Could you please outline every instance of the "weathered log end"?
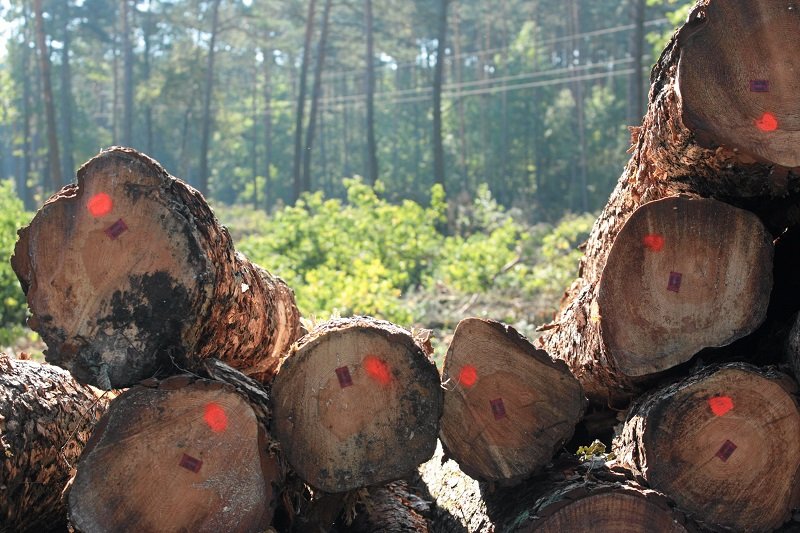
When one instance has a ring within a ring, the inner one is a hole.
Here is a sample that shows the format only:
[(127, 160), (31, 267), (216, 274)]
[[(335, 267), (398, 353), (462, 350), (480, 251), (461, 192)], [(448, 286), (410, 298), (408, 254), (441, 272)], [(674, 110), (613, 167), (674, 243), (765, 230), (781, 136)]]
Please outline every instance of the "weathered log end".
[(581, 386), (562, 361), (554, 362), (545, 351), (535, 349), (528, 341), (511, 327), (497, 322), (468, 317), (458, 324), (444, 362), (444, 408), (441, 425), (440, 437), (448, 455), (457, 461), (463, 471), (478, 479), (507, 482), (518, 481), (549, 462), (558, 450), (571, 436), (584, 411), (585, 400)]
[(651, 394), (632, 407), (621, 433), (615, 440), (615, 450), (620, 461), (632, 468), (646, 478), (651, 487), (667, 494), (699, 521), (736, 530), (761, 531), (775, 529), (790, 518), (792, 509), (800, 505), (800, 410), (798, 404), (796, 383), (784, 374), (737, 363), (730, 363), (719, 367), (710, 367), (683, 381)]
[(330, 321), (320, 326), (303, 338), (282, 363), (273, 384), (273, 429), (288, 461), (300, 477), (317, 489), (334, 493), (382, 483), (402, 477), (430, 457), (435, 449), (442, 407), (442, 393), (438, 374), (434, 365), (407, 331), (386, 322), (359, 317)]
[(15, 360), (0, 352), (0, 531), (35, 532), (66, 527), (66, 508), (61, 495), (71, 476), (71, 470), (77, 462), (93, 428), (106, 408), (108, 400), (88, 387), (80, 385), (63, 369), (30, 361)]
[(790, 2), (738, 0), (705, 2), (695, 9), (686, 28), (679, 36), (681, 52), (677, 76), (677, 85), (683, 122), (693, 130), (699, 145), (712, 149), (722, 146), (736, 148), (741, 158), (749, 157), (789, 168), (800, 167), (800, 153), (796, 148), (800, 140), (800, 117), (797, 112), (799, 59), (793, 47), (787, 44), (786, 37), (800, 32), (800, 7)]
[(71, 523), (80, 531), (228, 531), (236, 523), (236, 531), (264, 530), (271, 522), (276, 502), (276, 489), (283, 483), (277, 461), (270, 453), (270, 441), (266, 429), (269, 408), (246, 391), (227, 383), (183, 375), (172, 377), (151, 386), (137, 385), (115, 399), (94, 433), (82, 456), (68, 496)]
[(613, 244), (600, 280), (597, 298), (599, 313), (594, 319), (599, 320), (605, 346), (616, 370), (628, 377), (638, 378), (666, 370), (688, 360), (703, 348), (724, 346), (754, 331), (765, 319), (772, 286), (773, 240), (755, 215), (715, 200), (673, 197), (644, 204), (628, 219)]
[(170, 175), (155, 161), (132, 149), (114, 148), (97, 155), (78, 170), (77, 184), (69, 185), (46, 202), (28, 227), (21, 230), (11, 263), (25, 291), (32, 314), (29, 324), (47, 342), (46, 360), (70, 370), (78, 380), (106, 389), (124, 387), (153, 376), (174, 374), (197, 359), (215, 356), (246, 372), (272, 373), (281, 355), (299, 335), (299, 319), (291, 291), (280, 281), (234, 252), (227, 230), (221, 227), (200, 193)]

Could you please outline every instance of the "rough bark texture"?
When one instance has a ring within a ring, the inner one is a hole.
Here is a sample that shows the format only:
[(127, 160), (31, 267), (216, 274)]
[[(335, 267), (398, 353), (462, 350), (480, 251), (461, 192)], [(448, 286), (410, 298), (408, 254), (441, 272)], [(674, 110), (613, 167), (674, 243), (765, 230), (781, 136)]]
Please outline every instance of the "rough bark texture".
[(271, 523), (283, 477), (267, 429), (269, 421), (268, 393), (256, 382), (212, 359), (204, 363), (203, 372), (214, 379), (206, 379), (193, 375), (174, 376), (162, 381), (150, 380), (128, 390), (113, 401), (94, 432), (81, 458), (68, 497), (71, 524), (79, 531), (262, 531)]
[(28, 324), (41, 334), (48, 346), (47, 360), (70, 370), (77, 379), (105, 389), (127, 386), (155, 375), (168, 375), (213, 356), (262, 381), (273, 375), (280, 357), (300, 334), (299, 316), (291, 290), (280, 280), (235, 252), (227, 229), (220, 225), (200, 193), (167, 173), (157, 162), (131, 149), (113, 148), (92, 159), (78, 171), (77, 184), (69, 185), (45, 203), (28, 226), (20, 230), (12, 264), (26, 294), (32, 314)]
[(438, 373), (421, 346), (416, 343), (410, 333), (390, 323), (363, 317), (328, 321), (300, 340), (282, 363), (273, 384), (274, 433), (292, 467), (300, 477), (317, 489), (329, 492), (343, 492), (364, 486), (383, 483), (403, 477), (431, 456), (435, 448), (442, 408), (442, 393)]
[(66, 527), (66, 508), (61, 498), (61, 494), (92, 430), (107, 406), (108, 400), (88, 387), (78, 384), (66, 371), (53, 366), (12, 359), (0, 352), (0, 474), (0, 532), (37, 532)]
[(679, 506), (706, 524), (735, 530), (764, 531), (779, 527), (791, 517), (792, 509), (800, 506), (800, 412), (797, 396), (797, 384), (788, 376), (779, 372), (738, 363), (731, 363), (718, 367), (707, 367), (693, 376), (643, 398), (632, 407), (614, 446), (619, 461), (644, 477), (651, 487), (670, 495)]
[[(598, 283), (613, 242), (634, 210), (646, 202), (681, 193), (695, 196), (712, 197), (756, 211), (764, 220), (769, 230), (776, 233), (799, 220), (800, 173), (795, 162), (778, 155), (781, 149), (762, 151), (761, 146), (796, 145), (793, 109), (787, 103), (796, 93), (791, 73), (800, 71), (784, 68), (784, 62), (796, 63), (796, 55), (779, 39), (771, 24), (776, 20), (797, 30), (800, 25), (796, 16), (791, 16), (785, 4), (766, 0), (702, 0), (693, 9), (686, 24), (675, 33), (652, 71), (648, 110), (640, 127), (633, 130), (632, 156), (607, 204), (594, 226), (586, 246), (578, 278), (567, 292), (562, 307), (540, 343), (551, 355), (565, 360), (583, 385), (589, 397), (602, 401), (629, 398), (636, 388), (630, 383), (619, 384), (612, 361), (603, 347), (599, 321), (595, 320)], [(681, 87), (681, 73), (698, 70), (696, 65), (707, 65), (709, 61), (715, 63), (706, 86), (734, 87), (737, 94), (745, 93), (750, 103), (744, 108), (726, 102), (718, 114), (726, 114), (725, 121), (737, 121), (753, 130), (754, 134), (722, 136), (708, 130), (707, 125), (697, 118), (697, 111), (709, 98), (695, 85)], [(751, 81), (756, 91), (765, 71), (772, 68), (782, 73), (769, 86), (775, 91), (782, 91), (775, 113), (780, 127), (772, 131), (763, 131), (773, 125), (759, 116), (752, 116), (753, 110), (768, 105), (772, 100), (758, 100), (763, 94), (749, 91)], [(755, 43), (761, 53), (739, 54), (744, 43)], [(751, 38), (743, 39), (739, 29), (746, 19)]]
[(433, 459), (420, 468), (420, 473), (430, 492), (434, 505), (431, 522), (433, 533), (483, 533), (529, 531), (590, 531), (614, 533), (647, 531), (674, 532), (695, 531), (694, 527), (662, 494), (644, 488), (632, 480), (632, 475), (623, 469), (606, 467), (601, 459), (583, 463), (571, 456), (561, 457), (544, 472), (513, 488), (493, 489), (490, 485), (477, 482), (463, 474), (453, 461), (444, 459), (440, 449)]
[(545, 351), (534, 349), (528, 340), (511, 327), (497, 322), (468, 317), (458, 324), (444, 362), (443, 378), (445, 395), (440, 438), (449, 456), (458, 462), (462, 470), (477, 479), (511, 482), (521, 479), (550, 462), (555, 453), (569, 440), (584, 411), (585, 399), (580, 385), (562, 361), (554, 362)]
[(427, 533), (431, 532), (431, 526), (425, 516), (430, 509), (430, 503), (413, 493), (405, 481), (396, 481), (382, 487), (371, 487), (359, 506), (358, 513), (350, 526), (342, 529), (349, 533)]
[(795, 379), (800, 381), (800, 314), (795, 316), (794, 323), (790, 331), (786, 340), (785, 349), (788, 364), (795, 377)]

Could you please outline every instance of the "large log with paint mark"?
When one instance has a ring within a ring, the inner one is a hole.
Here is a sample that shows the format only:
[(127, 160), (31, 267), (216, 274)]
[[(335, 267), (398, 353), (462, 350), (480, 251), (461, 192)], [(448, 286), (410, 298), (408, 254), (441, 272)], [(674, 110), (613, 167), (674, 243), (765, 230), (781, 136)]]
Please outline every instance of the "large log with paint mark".
[(0, 352), (0, 531), (20, 533), (65, 529), (67, 511), (61, 496), (92, 430), (107, 407), (108, 398), (89, 387), (78, 384), (70, 374), (59, 368), (30, 361), (15, 360)]
[(555, 454), (571, 437), (584, 412), (585, 400), (581, 386), (562, 361), (553, 361), (546, 352), (537, 349), (513, 328), (498, 322), (469, 317), (458, 324), (445, 358), (443, 371), (444, 407), (441, 425), (440, 438), (448, 456), (456, 460), (463, 471), (477, 479), (511, 483), (526, 477), (549, 462)]
[[(584, 386), (589, 397), (601, 402), (625, 402), (641, 390), (632, 381), (619, 380), (619, 372), (600, 339), (604, 311), (598, 308), (600, 281), (614, 243), (635, 211), (648, 202), (679, 194), (715, 198), (756, 213), (773, 236), (800, 222), (798, 203), (800, 188), (800, 159), (796, 148), (800, 133), (797, 110), (797, 88), (800, 78), (798, 59), (785, 37), (800, 32), (800, 17), (796, 16), (798, 5), (768, 0), (703, 0), (693, 8), (686, 23), (675, 33), (652, 71), (648, 110), (641, 126), (633, 131), (632, 156), (591, 232), (577, 279), (568, 291), (561, 309), (540, 343), (550, 354), (566, 361)], [(666, 290), (670, 279), (660, 279), (657, 284)], [(718, 247), (729, 246), (721, 238)]]
[(207, 532), (230, 531), (263, 531), (271, 524), (283, 476), (268, 430), (269, 418), (268, 394), (257, 382), (210, 358), (203, 365), (203, 378), (188, 374), (170, 377), (162, 381), (149, 380), (127, 390), (113, 401), (92, 435), (79, 462), (68, 496), (70, 522), (75, 529), (84, 533), (111, 531), (188, 531)]
[(683, 533), (697, 530), (693, 523), (663, 494), (646, 488), (635, 482), (631, 473), (619, 468), (606, 466), (601, 459), (583, 462), (572, 456), (561, 456), (544, 471), (513, 487), (496, 488), (487, 483), (481, 483), (465, 475), (453, 460), (443, 460), (441, 447), (432, 460), (421, 466), (420, 473), (432, 499), (431, 521), (433, 533), (485, 533), (544, 532), (551, 533), (589, 531), (601, 533), (631, 533), (647, 531), (670, 533)]
[(672, 497), (679, 506), (706, 524), (738, 531), (765, 531), (777, 528), (791, 517), (792, 509), (800, 506), (800, 410), (797, 384), (788, 376), (779, 372), (739, 363), (731, 363), (718, 367), (709, 367), (682, 381), (644, 397), (631, 408), (624, 426), (613, 445), (618, 459), (644, 477), (651, 487)]
[(273, 429), (287, 460), (297, 474), (314, 488), (331, 493), (343, 492), (364, 486), (384, 483), (405, 476), (430, 457), (435, 449), (442, 409), (442, 394), (439, 376), (434, 364), (408, 331), (386, 322), (364, 317), (337, 319), (321, 324), (297, 343), (282, 363), (272, 385), (274, 422)]
[(280, 357), (300, 334), (299, 318), (292, 291), (282, 282), (235, 251), (227, 230), (219, 224), (201, 194), (182, 181), (169, 175), (157, 162), (133, 150), (113, 147), (89, 161), (77, 173), (77, 184), (67, 186), (45, 203), (28, 226), (21, 230), (11, 263), (25, 292), (32, 315), (28, 323), (48, 344), (46, 360), (70, 370), (79, 381), (107, 389), (124, 387), (150, 377), (171, 375), (208, 357), (216, 357), (247, 374), (263, 380), (272, 376)]

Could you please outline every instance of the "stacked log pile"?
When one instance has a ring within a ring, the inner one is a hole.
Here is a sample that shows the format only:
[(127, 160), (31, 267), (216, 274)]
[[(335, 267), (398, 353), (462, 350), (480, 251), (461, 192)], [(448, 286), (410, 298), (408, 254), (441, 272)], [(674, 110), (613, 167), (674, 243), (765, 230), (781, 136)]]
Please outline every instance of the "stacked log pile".
[[(12, 263), (28, 298), (32, 326), (47, 341), (47, 360), (70, 371), (0, 358), (0, 496), (0, 531), (36, 531), (69, 523), (78, 531), (159, 530), (220, 531), (617, 531), (791, 530), (800, 526), (800, 408), (797, 380), (800, 369), (800, 285), (795, 281), (800, 228), (800, 120), (796, 111), (800, 66), (796, 52), (776, 36), (800, 31), (800, 5), (770, 0), (700, 0), (653, 68), (649, 107), (641, 127), (634, 130), (632, 157), (591, 233), (578, 274), (554, 320), (534, 344), (501, 323), (469, 317), (458, 324), (439, 376), (424, 342), (398, 326), (366, 317), (337, 319), (303, 332), (291, 288), (238, 253), (201, 196), (145, 155), (119, 147), (104, 152), (80, 168), (77, 181), (51, 198), (21, 232)], [(579, 458), (562, 453), (609, 432), (617, 421), (612, 453)], [(128, 388), (109, 403), (82, 383), (105, 389)]]

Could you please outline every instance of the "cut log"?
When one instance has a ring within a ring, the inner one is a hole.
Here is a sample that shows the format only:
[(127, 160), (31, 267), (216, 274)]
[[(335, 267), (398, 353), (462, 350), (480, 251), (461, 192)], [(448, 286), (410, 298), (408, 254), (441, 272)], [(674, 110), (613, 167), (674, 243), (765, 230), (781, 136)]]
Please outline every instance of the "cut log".
[(357, 515), (350, 526), (342, 528), (349, 533), (428, 533), (432, 530), (428, 521), (424, 516), (430, 509), (430, 504), (412, 492), (406, 481), (397, 481), (381, 487), (370, 487), (365, 498), (359, 506)]
[(445, 358), (443, 376), (445, 393), (440, 438), (448, 456), (456, 460), (463, 471), (477, 479), (510, 483), (526, 477), (549, 462), (555, 454), (571, 437), (584, 411), (585, 399), (580, 385), (563, 362), (554, 362), (545, 351), (534, 349), (528, 340), (511, 327), (497, 322), (468, 317), (458, 324)]
[(773, 241), (756, 216), (750, 213), (711, 199), (688, 199), (675, 197), (645, 204), (630, 217), (615, 240), (602, 273), (597, 297), (599, 316), (591, 317), (599, 323), (605, 350), (615, 369), (628, 377), (637, 378), (664, 371), (686, 361), (703, 348), (727, 345), (756, 329), (765, 320), (772, 284)]
[(32, 314), (28, 325), (41, 334), (48, 346), (46, 360), (70, 370), (79, 381), (107, 389), (128, 386), (148, 377), (173, 374), (207, 357), (215, 357), (263, 381), (273, 374), (281, 356), (299, 335), (299, 318), (292, 291), (282, 282), (234, 251), (228, 231), (220, 225), (201, 195), (185, 183), (171, 176), (155, 161), (131, 149), (113, 148), (93, 158), (78, 171), (77, 184), (68, 185), (44, 204), (29, 226), (20, 230), (12, 264), (26, 294)]
[(800, 190), (800, 160), (794, 147), (800, 136), (795, 103), (800, 76), (793, 47), (785, 45), (784, 36), (800, 31), (800, 18), (791, 14), (799, 7), (769, 0), (705, 0), (694, 7), (686, 24), (677, 31), (653, 69), (648, 111), (641, 127), (633, 130), (632, 157), (591, 232), (576, 281), (567, 292), (562, 307), (539, 344), (552, 356), (565, 360), (581, 382), (589, 398), (599, 401), (625, 402), (638, 391), (632, 383), (621, 383), (600, 341), (599, 321), (591, 319), (602, 314), (597, 301), (599, 280), (618, 234), (634, 211), (647, 202), (682, 193), (695, 196), (712, 197), (757, 212), (773, 235), (798, 222), (798, 194)]
[(651, 487), (667, 494), (699, 521), (736, 530), (763, 531), (777, 528), (791, 517), (791, 508), (800, 506), (800, 409), (797, 398), (798, 386), (785, 374), (738, 363), (731, 363), (718, 367), (708, 367), (695, 375), (646, 397), (632, 407), (622, 431), (615, 441), (615, 451), (619, 460), (643, 476)]
[(645, 488), (633, 481), (630, 472), (605, 466), (602, 461), (581, 462), (574, 457), (563, 456), (546, 470), (517, 486), (495, 489), (467, 477), (452, 460), (444, 461), (440, 450), (433, 459), (422, 466), (420, 472), (434, 503), (431, 522), (433, 533), (480, 533), (536, 531), (557, 533), (567, 531), (586, 531), (616, 533), (648, 531), (673, 532), (695, 531), (694, 525), (662, 494)]
[(390, 323), (362, 317), (333, 320), (319, 326), (295, 345), (282, 363), (273, 384), (273, 430), (289, 463), (300, 477), (313, 487), (328, 492), (342, 492), (363, 486), (380, 484), (403, 477), (429, 458), (435, 449), (442, 407), (442, 394), (438, 372), (421, 347), (415, 343), (410, 333)]
[[(637, 391), (654, 376), (687, 361), (703, 348), (724, 346), (754, 331), (765, 320), (772, 286), (773, 245), (771, 237), (754, 214), (711, 199), (672, 197), (644, 204), (630, 216), (613, 241), (600, 278), (590, 293), (581, 294), (562, 315), (554, 333), (544, 338), (542, 344), (567, 362), (591, 397), (598, 400), (614, 400)], [(582, 300), (592, 303), (588, 316), (573, 314)]]
[(213, 360), (203, 367), (215, 379), (205, 379), (190, 375), (173, 376), (160, 382), (149, 380), (126, 391), (113, 401), (94, 432), (81, 458), (68, 497), (71, 524), (78, 530), (84, 532), (117, 531), (262, 531), (271, 523), (282, 476), (277, 459), (271, 451), (272, 443), (266, 428), (269, 420), (268, 395), (256, 382)]
[(794, 317), (794, 322), (787, 336), (785, 346), (785, 351), (787, 362), (796, 380), (800, 381), (800, 312)]
[(61, 496), (64, 489), (93, 428), (107, 406), (108, 399), (96, 391), (77, 383), (71, 375), (62, 369), (29, 361), (15, 360), (0, 352), (0, 454), (0, 532), (38, 532), (65, 528), (67, 511)]

